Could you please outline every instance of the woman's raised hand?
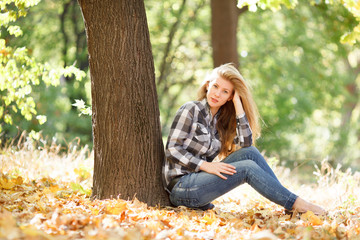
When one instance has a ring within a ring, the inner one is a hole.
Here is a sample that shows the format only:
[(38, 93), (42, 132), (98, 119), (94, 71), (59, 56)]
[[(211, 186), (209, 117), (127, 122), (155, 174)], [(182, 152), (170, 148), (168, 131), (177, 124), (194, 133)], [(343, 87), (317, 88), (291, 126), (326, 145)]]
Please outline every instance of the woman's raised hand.
[(222, 162), (208, 162), (204, 161), (201, 165), (199, 169), (208, 173), (216, 175), (225, 180), (227, 179), (224, 175), (220, 174), (222, 173), (230, 175), (234, 175), (232, 174), (236, 173), (235, 166)]
[(238, 116), (239, 116), (245, 113), (244, 112), (244, 111), (242, 103), (239, 95), (237, 91), (235, 91), (232, 101), (233, 101), (237, 117)]
[(233, 99), (232, 100), (234, 104), (239, 104), (240, 103), (241, 105), (240, 97), (237, 91), (234, 91)]

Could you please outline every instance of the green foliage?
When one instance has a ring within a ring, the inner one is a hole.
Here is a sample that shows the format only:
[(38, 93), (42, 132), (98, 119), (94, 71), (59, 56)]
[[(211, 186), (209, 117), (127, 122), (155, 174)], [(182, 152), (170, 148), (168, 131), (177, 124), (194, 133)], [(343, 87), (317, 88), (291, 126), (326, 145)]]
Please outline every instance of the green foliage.
[[(238, 7), (241, 8), (248, 5), (250, 11), (256, 12), (258, 7), (264, 10), (265, 9), (270, 9), (274, 11), (280, 10), (282, 4), (288, 8), (295, 8), (298, 4), (298, 0), (242, 0), (238, 0)], [(345, 8), (356, 18), (359, 23), (360, 19), (360, 5), (358, 0), (312, 0), (308, 2), (313, 5), (318, 5), (324, 3), (331, 5), (334, 5), (334, 7), (338, 7), (338, 5), (342, 5)], [(351, 45), (355, 44), (356, 42), (360, 40), (360, 24), (360, 23), (356, 26), (350, 31), (343, 33), (341, 40), (342, 43), (347, 43)]]
[[(319, 1), (310, 3), (287, 1), (287, 8), (273, 12), (260, 9), (256, 12), (246, 12), (240, 16), (238, 37), (239, 41), (240, 69), (244, 76), (249, 79), (253, 87), (256, 100), (264, 121), (263, 134), (257, 145), (269, 155), (278, 157), (283, 163), (294, 164), (302, 162), (311, 164), (330, 155), (331, 161), (349, 164), (360, 156), (359, 150), (351, 149), (360, 144), (355, 137), (359, 128), (356, 124), (356, 110), (350, 123), (341, 123), (342, 116), (346, 114), (344, 107), (353, 96), (346, 97), (346, 85), (357, 80), (356, 63), (353, 69), (349, 69), (348, 57), (355, 50), (348, 46), (340, 43), (341, 36), (355, 27), (358, 23), (351, 13), (340, 4), (329, 5)], [(200, 12), (194, 20), (197, 24), (192, 24), (192, 12), (196, 7), (196, 2), (189, 3), (184, 1), (185, 6), (183, 10), (180, 2), (167, 1), (161, 4), (153, 4), (148, 0), (148, 18), (154, 55), (163, 134), (165, 138), (175, 112), (184, 102), (196, 99), (196, 90), (208, 70), (212, 68), (210, 41), (210, 9), (206, 6), (200, 8)], [(255, 2), (272, 4), (273, 11), (278, 9), (284, 1), (250, 1)], [(180, 22), (174, 34), (174, 39), (170, 40), (172, 30), (180, 18)], [(348, 125), (351, 130), (346, 134), (340, 124)], [(190, 11), (186, 8), (191, 5)]]
[[(355, 0), (342, 0), (341, 2), (346, 9), (350, 12), (351, 12), (353, 16), (358, 20), (356, 21), (360, 21), (360, 6), (359, 1)], [(344, 34), (341, 39), (341, 42), (344, 43), (348, 43), (352, 45), (356, 43), (356, 41), (359, 41), (360, 39), (360, 24), (359, 24), (355, 27), (354, 27), (352, 31)]]
[(298, 3), (298, 1), (296, 0), (249, 0), (239, 0), (238, 3), (238, 7), (241, 8), (245, 6), (249, 6), (249, 10), (254, 12), (258, 10), (256, 9), (259, 7), (264, 10), (265, 9), (270, 9), (274, 11), (280, 10), (282, 5), (286, 6), (288, 8), (294, 8)]
[[(310, 162), (330, 156), (332, 161), (349, 163), (357, 159), (360, 155), (357, 147), (359, 143), (355, 141), (350, 145), (343, 139), (338, 139), (343, 130), (341, 124), (349, 126), (352, 134), (356, 134), (359, 128), (355, 121), (342, 123), (342, 116), (347, 111), (344, 107), (351, 99), (348, 95), (346, 89), (347, 84), (355, 82), (357, 78), (356, 67), (349, 69), (348, 56), (353, 50), (347, 45), (340, 44), (339, 40), (343, 32), (357, 24), (356, 20), (341, 6), (336, 7), (325, 5), (310, 6), (304, 3), (298, 5), (295, 10), (287, 9), (273, 13), (268, 11), (249, 12), (242, 16), (239, 24), (241, 28), (239, 38), (241, 42), (239, 49), (241, 56), (242, 71), (245, 76), (250, 79), (254, 87), (255, 96), (265, 123), (262, 136), (259, 140), (259, 147), (267, 151), (269, 155), (279, 156), (281, 160), (288, 163), (295, 162)], [(339, 143), (343, 143), (341, 148)]]
[(174, 111), (185, 102), (196, 99), (196, 93), (194, 90), (198, 87), (205, 75), (207, 70), (211, 69), (213, 65), (211, 53), (210, 22), (210, 8), (206, 0), (185, 1), (187, 0), (180, 1), (172, 0), (159, 2), (159, 1), (152, 0), (150, 1), (145, 1), (151, 38), (155, 67), (156, 80), (160, 111), (162, 128), (162, 132), (165, 137), (168, 133), (168, 130), (173, 119)]
[(16, 115), (20, 114), (25, 120), (30, 121), (35, 117), (37, 123), (41, 125), (45, 123), (47, 119), (46, 116), (39, 114), (36, 109), (36, 103), (33, 92), (34, 88), (42, 83), (47, 87), (51, 86), (58, 86), (60, 83), (60, 76), (68, 77), (74, 75), (79, 82), (86, 74), (73, 66), (65, 67), (54, 67), (47, 63), (40, 63), (31, 55), (26, 47), (9, 46), (7, 42), (11, 39), (21, 36), (22, 32), (19, 26), (9, 24), (16, 21), (19, 17), (26, 16), (29, 8), (39, 3), (39, 1), (4, 1), (1, 4), (0, 28), (8, 30), (9, 35), (1, 35), (0, 42), (0, 79), (3, 79), (0, 83), (0, 120), (2, 120), (0, 126), (0, 134), (5, 125), (18, 125), (18, 122), (14, 122), (14, 117), (16, 120)]

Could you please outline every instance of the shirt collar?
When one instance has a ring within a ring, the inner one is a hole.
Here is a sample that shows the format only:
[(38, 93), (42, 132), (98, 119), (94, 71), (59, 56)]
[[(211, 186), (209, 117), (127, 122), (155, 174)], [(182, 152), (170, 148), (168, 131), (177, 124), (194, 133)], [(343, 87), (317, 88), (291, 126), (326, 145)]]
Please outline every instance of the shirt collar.
[[(210, 119), (210, 121), (211, 121), (213, 117), (211, 112), (209, 103), (208, 102), (206, 97), (204, 98), (200, 101), (205, 107), (205, 109)], [(214, 118), (218, 118), (219, 114), (220, 115), (222, 109), (221, 107), (215, 115)]]

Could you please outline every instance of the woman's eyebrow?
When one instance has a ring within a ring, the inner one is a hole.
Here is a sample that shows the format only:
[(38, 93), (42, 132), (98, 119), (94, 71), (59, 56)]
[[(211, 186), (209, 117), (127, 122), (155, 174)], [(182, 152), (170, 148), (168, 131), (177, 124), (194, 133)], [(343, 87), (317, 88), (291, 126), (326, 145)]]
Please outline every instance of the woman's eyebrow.
[(230, 89), (226, 88), (223, 87), (224, 90), (226, 90), (230, 91)]

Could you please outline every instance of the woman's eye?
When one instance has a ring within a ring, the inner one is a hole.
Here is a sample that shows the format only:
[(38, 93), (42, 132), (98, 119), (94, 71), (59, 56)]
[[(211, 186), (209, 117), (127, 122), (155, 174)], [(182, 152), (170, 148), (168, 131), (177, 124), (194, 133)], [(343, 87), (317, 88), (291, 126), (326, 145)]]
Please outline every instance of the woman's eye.
[(228, 91), (224, 91), (225, 94), (228, 94)]
[(216, 85), (212, 85), (215, 87), (213, 88), (218, 88), (218, 86)]

